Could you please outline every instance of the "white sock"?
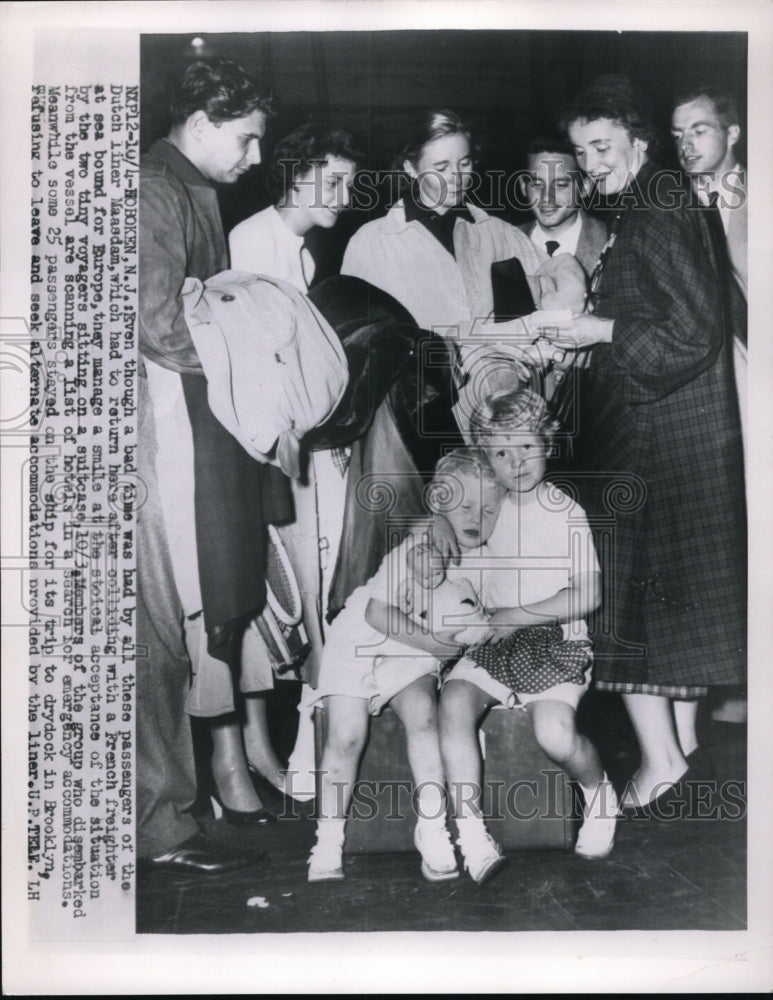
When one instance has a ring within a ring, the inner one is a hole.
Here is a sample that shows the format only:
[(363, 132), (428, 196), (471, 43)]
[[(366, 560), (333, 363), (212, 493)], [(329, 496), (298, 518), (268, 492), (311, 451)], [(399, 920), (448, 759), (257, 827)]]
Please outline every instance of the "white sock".
[(344, 840), (346, 819), (333, 818), (318, 819), (316, 834), (318, 844), (324, 843), (329, 844), (342, 844)]
[(617, 802), (613, 787), (605, 772), (602, 778), (597, 784), (590, 786), (585, 786), (578, 782), (583, 794), (585, 806), (584, 811), (585, 816), (610, 818), (616, 811)]
[(313, 720), (313, 709), (303, 703), (303, 698), (298, 706), (299, 718), (296, 739), (288, 764), (288, 770), (293, 770), (299, 772), (313, 770), (315, 765), (314, 727)]
[(456, 817), (455, 820), (458, 830), (460, 839), (464, 839), (468, 835), (474, 835), (486, 830), (485, 824), (482, 816), (468, 815)]
[(418, 823), (445, 825), (446, 819), (446, 802), (445, 791), (439, 783), (433, 782), (426, 782), (418, 787), (416, 806)]

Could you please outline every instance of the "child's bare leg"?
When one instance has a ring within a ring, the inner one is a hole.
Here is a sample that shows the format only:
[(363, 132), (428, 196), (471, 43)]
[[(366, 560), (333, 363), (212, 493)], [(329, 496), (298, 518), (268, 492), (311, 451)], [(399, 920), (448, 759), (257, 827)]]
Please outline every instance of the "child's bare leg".
[(478, 728), (484, 713), (495, 701), (478, 687), (464, 680), (452, 680), (445, 685), (441, 696), (439, 712), (441, 754), (451, 801), (451, 809), (454, 817), (480, 816), (482, 781), (482, 764)]
[(537, 742), (547, 755), (565, 770), (570, 779), (585, 787), (591, 787), (603, 780), (604, 774), (599, 756), (592, 742), (578, 732), (575, 722), (575, 710), (570, 704), (556, 700), (547, 699), (528, 703), (526, 707), (530, 717)]
[(460, 679), (447, 682), (443, 690), (440, 705), (440, 730), (441, 748), (451, 802), (451, 807), (459, 834), (458, 842), (471, 877), (480, 884), (492, 878), (507, 863), (499, 847), (486, 830), (481, 811), (482, 779), (482, 764), (478, 728), (485, 711), (497, 702), (475, 685)]
[(336, 695), (325, 698), (328, 725), (325, 746), (321, 760), (320, 793), (317, 802), (318, 817), (317, 826), (317, 840), (309, 859), (309, 881), (327, 881), (343, 879), (342, 856), (346, 816), (368, 730), (367, 702), (363, 699)]
[(327, 718), (327, 734), (321, 762), (321, 777), (320, 799), (318, 803), (318, 815), (321, 820), (343, 820), (346, 816), (358, 770), (359, 762), (367, 739), (368, 725), (367, 703), (365, 699), (333, 694), (325, 699)]
[(437, 703), (437, 678), (433, 675), (427, 675), (414, 681), (391, 699), (390, 704), (405, 727), (408, 759), (417, 787), (427, 782), (443, 786), (444, 774), (439, 745)]
[(567, 703), (551, 699), (529, 702), (527, 706), (537, 742), (547, 755), (565, 770), (570, 779), (578, 783), (582, 791), (584, 800), (583, 819), (575, 847), (576, 854), (588, 859), (600, 859), (606, 857), (613, 848), (618, 807), (617, 797), (605, 774), (596, 748), (586, 737), (577, 731), (575, 720), (575, 709)]
[(440, 753), (437, 708), (437, 678), (433, 675), (427, 675), (414, 681), (393, 697), (390, 703), (405, 727), (408, 759), (417, 789), (416, 801), (417, 821), (413, 839), (422, 857), (422, 873), (426, 880), (435, 882), (458, 877), (457, 864), (446, 823), (446, 804), (443, 767)]

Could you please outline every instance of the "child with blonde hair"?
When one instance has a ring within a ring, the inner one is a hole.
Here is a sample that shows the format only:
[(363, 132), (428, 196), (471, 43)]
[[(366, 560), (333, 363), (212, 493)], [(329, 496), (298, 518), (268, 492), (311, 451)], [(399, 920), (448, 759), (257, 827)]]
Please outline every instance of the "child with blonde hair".
[[(309, 882), (344, 879), (342, 860), (346, 818), (368, 732), (370, 717), (389, 703), (402, 722), (406, 733), (407, 753), (416, 788), (414, 843), (422, 858), (421, 871), (426, 880), (436, 882), (458, 877), (457, 862), (447, 827), (444, 776), (438, 736), (437, 695), (441, 661), (457, 657), (462, 650), (452, 637), (468, 623), (485, 624), (476, 595), (457, 570), (454, 583), (449, 585), (441, 559), (427, 543), (427, 533), (411, 532), (386, 555), (378, 571), (366, 584), (354, 591), (333, 623), (323, 650), (316, 697), (327, 709), (327, 735), (320, 765), (317, 840), (309, 859)], [(458, 502), (445, 514), (462, 549), (482, 545), (493, 528), (503, 493), (480, 450), (466, 447), (444, 456), (438, 464), (428, 496), (432, 508), (438, 495), (454, 495)]]
[[(480, 808), (482, 767), (478, 731), (483, 718), (494, 705), (521, 706), (528, 712), (538, 745), (581, 787), (585, 801), (584, 818), (574, 850), (580, 856), (591, 859), (606, 857), (613, 845), (618, 804), (594, 745), (576, 729), (575, 710), (589, 684), (592, 653), (584, 619), (600, 605), (601, 576), (589, 526), (582, 508), (565, 492), (545, 481), (546, 461), (557, 427), (543, 399), (525, 387), (491, 395), (472, 412), (470, 430), (473, 442), (485, 452), (498, 483), (507, 491), (495, 526), (475, 562), (482, 567), (473, 583), (490, 617), (487, 626), (472, 627), (455, 635), (455, 642), (468, 648), (445, 678), (439, 709), (441, 750), (460, 847), (472, 879), (481, 884), (502, 867), (502, 852), (486, 829)], [(459, 572), (471, 575), (463, 557)]]

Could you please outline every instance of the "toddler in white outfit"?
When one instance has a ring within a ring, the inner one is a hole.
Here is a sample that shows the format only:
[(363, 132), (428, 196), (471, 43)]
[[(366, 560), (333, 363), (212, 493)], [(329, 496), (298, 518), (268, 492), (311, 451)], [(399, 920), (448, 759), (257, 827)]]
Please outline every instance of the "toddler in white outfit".
[[(482, 626), (486, 620), (472, 586), (464, 580), (448, 581), (440, 558), (430, 546), (426, 530), (411, 533), (387, 554), (375, 576), (352, 594), (331, 628), (323, 653), (316, 696), (327, 710), (327, 736), (320, 767), (317, 839), (309, 860), (309, 881), (343, 879), (342, 857), (346, 816), (357, 776), (358, 764), (367, 739), (369, 718), (389, 703), (405, 727), (408, 757), (417, 790), (415, 844), (422, 857), (421, 873), (429, 882), (458, 878), (457, 863), (446, 824), (444, 776), (438, 739), (437, 696), (440, 662), (457, 657), (461, 651), (453, 636), (470, 625)], [(465, 447), (442, 457), (436, 469), (429, 499), (450, 492), (456, 496), (459, 515), (452, 523), (461, 548), (481, 546), (494, 526), (502, 494), (480, 450)]]

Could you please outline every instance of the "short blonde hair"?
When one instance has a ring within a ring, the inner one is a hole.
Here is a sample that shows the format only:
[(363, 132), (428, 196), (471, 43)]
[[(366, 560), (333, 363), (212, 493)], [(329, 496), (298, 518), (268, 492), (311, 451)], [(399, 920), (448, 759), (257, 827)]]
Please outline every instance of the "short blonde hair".
[(484, 452), (477, 446), (466, 446), (457, 448), (441, 457), (437, 463), (433, 475), (433, 482), (452, 475), (474, 475), (496, 485), (496, 478), (493, 473)]
[(489, 396), (476, 406), (470, 418), (470, 434), (475, 445), (480, 447), (485, 446), (489, 437), (496, 435), (527, 431), (540, 436), (546, 445), (552, 444), (555, 434), (560, 430), (560, 424), (550, 411), (543, 397), (526, 387), (521, 386), (515, 389), (502, 390)]
[(481, 448), (473, 445), (458, 448), (442, 456), (436, 465), (432, 480), (427, 489), (426, 500), (429, 508), (437, 513), (452, 509), (460, 502), (460, 478), (465, 477), (473, 477), (479, 479), (482, 484), (495, 489), (499, 493), (505, 493), (504, 489), (498, 481), (485, 453)]

